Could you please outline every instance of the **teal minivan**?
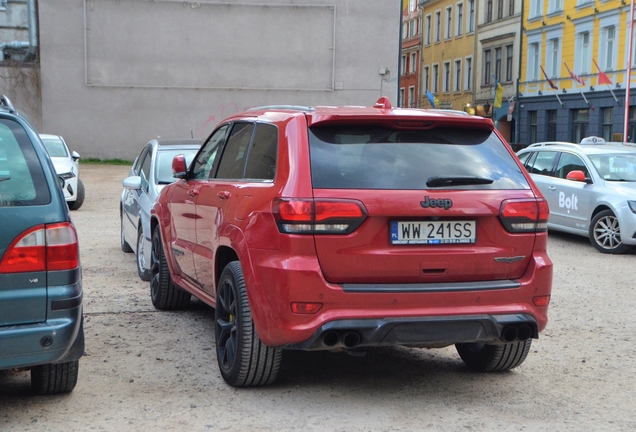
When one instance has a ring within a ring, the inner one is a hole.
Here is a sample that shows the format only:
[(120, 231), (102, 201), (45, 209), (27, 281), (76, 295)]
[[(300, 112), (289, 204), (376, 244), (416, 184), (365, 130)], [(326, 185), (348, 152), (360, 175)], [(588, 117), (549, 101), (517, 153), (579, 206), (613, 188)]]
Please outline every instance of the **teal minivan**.
[(53, 166), (40, 139), (28, 120), (16, 112), (8, 98), (0, 98), (0, 219), (2, 226), (0, 230), (0, 369), (30, 369), (32, 389), (38, 394), (69, 393), (77, 383), (79, 360), (84, 352), (84, 340), (82, 306), (82, 280), (77, 232), (69, 215), (69, 210)]

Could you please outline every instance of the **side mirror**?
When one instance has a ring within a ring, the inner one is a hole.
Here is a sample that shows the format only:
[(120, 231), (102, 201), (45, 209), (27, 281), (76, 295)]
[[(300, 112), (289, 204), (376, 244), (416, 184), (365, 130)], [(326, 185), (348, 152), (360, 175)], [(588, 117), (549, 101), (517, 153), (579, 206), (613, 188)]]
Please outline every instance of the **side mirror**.
[(124, 179), (123, 183), (123, 187), (127, 189), (133, 190), (137, 190), (141, 189), (141, 177), (139, 176), (131, 176)]
[(173, 176), (176, 178), (182, 179), (186, 177), (187, 173), (187, 167), (184, 154), (177, 154), (173, 159), (172, 164), (172, 168)]
[(566, 179), (574, 181), (585, 182), (587, 182), (587, 179), (583, 171), (579, 170), (575, 170), (571, 171), (567, 174)]
[(71, 155), (73, 160), (76, 161), (80, 159), (80, 154), (75, 151), (73, 151)]

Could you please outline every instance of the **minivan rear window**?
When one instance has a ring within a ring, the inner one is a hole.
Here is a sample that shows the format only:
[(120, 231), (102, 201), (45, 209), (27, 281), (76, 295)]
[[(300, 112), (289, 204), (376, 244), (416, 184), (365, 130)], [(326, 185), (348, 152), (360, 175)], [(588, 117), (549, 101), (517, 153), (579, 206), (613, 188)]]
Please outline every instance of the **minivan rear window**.
[(38, 157), (31, 141), (22, 126), (14, 121), (6, 119), (0, 119), (0, 207), (40, 205), (49, 203), (51, 198), (45, 177)]
[(428, 130), (397, 130), (382, 126), (368, 125), (327, 125), (310, 127), (309, 134), (313, 188), (414, 190), (423, 189), (530, 189), (527, 180), (514, 159), (494, 132), (482, 129), (454, 127), (439, 127)]

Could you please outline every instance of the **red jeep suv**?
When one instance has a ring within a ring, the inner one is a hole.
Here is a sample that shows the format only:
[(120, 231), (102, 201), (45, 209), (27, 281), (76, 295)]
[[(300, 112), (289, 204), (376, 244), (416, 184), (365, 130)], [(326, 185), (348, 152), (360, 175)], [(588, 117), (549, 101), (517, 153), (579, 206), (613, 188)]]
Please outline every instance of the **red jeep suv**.
[(173, 159), (173, 171), (178, 180), (164, 189), (152, 210), (151, 299), (158, 310), (186, 307), (192, 295), (215, 308), (216, 355), (223, 379), (232, 386), (255, 386), (272, 383), (279, 371), (282, 349), (319, 350), (352, 350), (362, 347), (395, 345), (436, 348), (454, 345), (465, 364), (480, 371), (504, 371), (522, 364), (534, 339), (546, 327), (552, 280), (552, 264), (546, 253), (549, 206), (490, 120), (458, 112), (392, 108), (388, 99), (382, 98), (372, 107), (318, 107), (272, 106), (257, 108), (226, 118), (212, 133), (188, 168), (182, 155)]

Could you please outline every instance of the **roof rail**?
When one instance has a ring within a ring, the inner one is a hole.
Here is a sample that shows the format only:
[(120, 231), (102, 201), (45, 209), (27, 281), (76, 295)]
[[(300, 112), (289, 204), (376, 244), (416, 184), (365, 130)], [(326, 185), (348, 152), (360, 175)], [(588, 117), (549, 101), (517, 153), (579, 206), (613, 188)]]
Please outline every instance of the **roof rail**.
[(540, 143), (535, 143), (531, 144), (525, 148), (543, 147), (552, 146), (561, 146), (580, 147), (580, 145), (578, 144), (567, 142), (538, 142)]
[(265, 106), (254, 107), (249, 109), (246, 111), (268, 110), (272, 110), (276, 109), (283, 110), (308, 111), (315, 111), (314, 107), (307, 106), (285, 105), (269, 105)]
[(7, 96), (3, 95), (2, 96), (0, 99), (0, 106), (3, 105), (7, 108), (10, 113), (12, 114), (16, 113), (15, 109), (14, 109), (13, 105)]

